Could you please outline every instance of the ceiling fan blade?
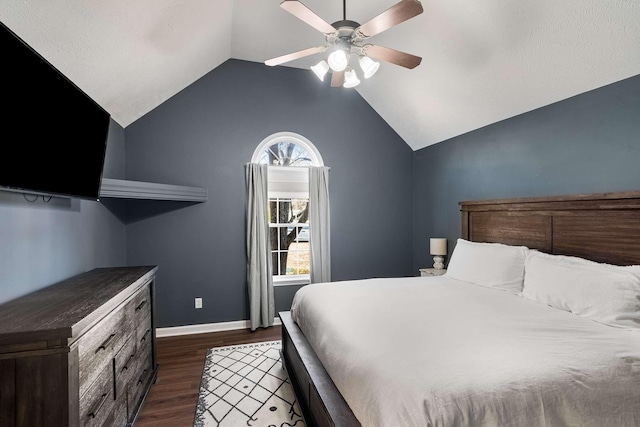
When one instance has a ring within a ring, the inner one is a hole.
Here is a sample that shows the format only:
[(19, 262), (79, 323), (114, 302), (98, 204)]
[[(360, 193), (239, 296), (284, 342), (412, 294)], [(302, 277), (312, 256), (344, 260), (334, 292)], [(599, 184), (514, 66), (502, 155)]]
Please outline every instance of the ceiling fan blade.
[(333, 26), (325, 21), (299, 1), (295, 0), (283, 0), (280, 5), (281, 7), (317, 30), (325, 34), (333, 34), (336, 30)]
[(393, 49), (375, 45), (367, 45), (362, 49), (365, 55), (378, 60), (387, 62), (407, 68), (412, 69), (416, 67), (421, 63), (422, 59), (421, 57), (410, 54)]
[(332, 74), (331, 86), (334, 87), (339, 87), (343, 85), (344, 81), (345, 73), (346, 72), (342, 71), (337, 72), (335, 70)]
[(265, 64), (269, 66), (274, 66), (278, 65), (297, 59), (312, 55), (318, 53), (324, 52), (328, 48), (325, 46), (318, 46), (291, 53), (267, 60)]
[(376, 35), (412, 18), (422, 13), (423, 9), (422, 4), (417, 0), (402, 0), (393, 6), (360, 26), (354, 31), (363, 38), (367, 38)]

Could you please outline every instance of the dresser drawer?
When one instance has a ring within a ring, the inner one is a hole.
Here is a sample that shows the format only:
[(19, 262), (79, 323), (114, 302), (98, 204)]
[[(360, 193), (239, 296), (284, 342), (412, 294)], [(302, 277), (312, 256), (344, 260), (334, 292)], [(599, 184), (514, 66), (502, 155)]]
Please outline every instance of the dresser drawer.
[(118, 396), (114, 404), (113, 417), (110, 418), (105, 426), (122, 427), (130, 427), (128, 420), (127, 401), (126, 392), (125, 394)]
[(125, 312), (126, 310), (126, 315), (132, 319), (133, 325), (137, 325), (146, 317), (150, 315), (151, 300), (150, 295), (150, 289), (148, 285), (146, 285), (137, 291), (126, 305)]
[(151, 325), (151, 317), (149, 312), (148, 315), (138, 324), (132, 337), (135, 343), (135, 355), (131, 362), (132, 367), (128, 369), (126, 374), (120, 380), (116, 379), (117, 384), (122, 380), (122, 387), (126, 388), (127, 392), (127, 403), (129, 414), (129, 418), (133, 416), (143, 395), (150, 376), (153, 370), (152, 358), (153, 338), (153, 331)]
[(152, 372), (151, 353), (149, 349), (141, 349), (144, 351), (138, 355), (135, 374), (131, 380), (127, 392), (127, 396), (129, 412), (129, 418), (134, 414), (143, 395)]
[(78, 341), (79, 377), (79, 395), (82, 396), (107, 364), (111, 369), (113, 357), (126, 341), (131, 333), (132, 327), (126, 316), (124, 310), (120, 309), (115, 310), (93, 327), (82, 337)]
[[(114, 362), (115, 376), (115, 397), (117, 399), (126, 394), (126, 390), (132, 379), (135, 374), (138, 359), (137, 356), (136, 337), (132, 335), (122, 348), (116, 353)], [(126, 395), (125, 397), (125, 406), (126, 404)]]
[(152, 341), (153, 337), (153, 332), (151, 322), (151, 316), (149, 315), (142, 320), (136, 326), (135, 332), (136, 344), (138, 346), (148, 345)]
[(100, 371), (96, 379), (90, 386), (80, 400), (79, 410), (80, 426), (102, 426), (111, 414), (114, 406), (113, 385), (113, 369), (111, 363)]
[(152, 361), (151, 357), (152, 349), (151, 343), (147, 343), (139, 346), (136, 357), (136, 364), (134, 376), (139, 379), (145, 369), (153, 368)]

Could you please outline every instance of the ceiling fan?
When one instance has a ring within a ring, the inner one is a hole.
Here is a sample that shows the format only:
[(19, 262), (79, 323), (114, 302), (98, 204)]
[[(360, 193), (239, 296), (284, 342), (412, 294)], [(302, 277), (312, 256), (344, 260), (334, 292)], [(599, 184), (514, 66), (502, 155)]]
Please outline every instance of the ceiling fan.
[(331, 87), (353, 87), (360, 83), (354, 68), (349, 66), (351, 55), (355, 54), (359, 57), (358, 62), (365, 78), (371, 77), (378, 69), (380, 64), (373, 59), (383, 61), (411, 69), (417, 67), (421, 62), (422, 58), (417, 56), (386, 47), (365, 43), (366, 39), (385, 31), (422, 13), (423, 7), (419, 0), (402, 0), (362, 25), (354, 21), (346, 20), (346, 0), (343, 0), (343, 19), (332, 24), (328, 23), (308, 8), (298, 0), (285, 0), (280, 3), (281, 7), (325, 35), (326, 43), (321, 46), (313, 47), (267, 60), (265, 64), (269, 66), (275, 66), (298, 59), (330, 50), (329, 57), (310, 68), (322, 81), (331, 68), (332, 74)]

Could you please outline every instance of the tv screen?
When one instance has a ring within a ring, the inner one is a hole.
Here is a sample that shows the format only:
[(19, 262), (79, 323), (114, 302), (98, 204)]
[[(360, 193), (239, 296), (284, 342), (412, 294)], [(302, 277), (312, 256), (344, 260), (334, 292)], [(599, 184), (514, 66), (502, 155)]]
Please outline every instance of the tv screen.
[(0, 71), (2, 113), (0, 113), (0, 127), (3, 137), (0, 159), (0, 189), (36, 194), (67, 196), (94, 200), (98, 200), (105, 156), (110, 115), (72, 82), (1, 22), (0, 25), (0, 53), (2, 60)]

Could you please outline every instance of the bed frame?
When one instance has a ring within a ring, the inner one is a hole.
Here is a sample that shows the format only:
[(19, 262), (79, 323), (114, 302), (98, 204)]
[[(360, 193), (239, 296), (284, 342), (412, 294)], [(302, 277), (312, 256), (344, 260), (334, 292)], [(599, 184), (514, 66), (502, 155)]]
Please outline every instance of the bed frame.
[[(460, 202), (462, 225), (462, 238), (472, 241), (522, 245), (549, 253), (583, 257), (599, 262), (622, 265), (640, 264), (640, 192), (591, 194), (538, 198), (527, 198)], [(301, 331), (294, 322), (289, 312), (281, 312), (282, 330), (282, 358), (294, 388), (308, 426), (361, 426), (332, 381)]]

